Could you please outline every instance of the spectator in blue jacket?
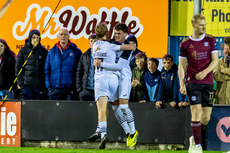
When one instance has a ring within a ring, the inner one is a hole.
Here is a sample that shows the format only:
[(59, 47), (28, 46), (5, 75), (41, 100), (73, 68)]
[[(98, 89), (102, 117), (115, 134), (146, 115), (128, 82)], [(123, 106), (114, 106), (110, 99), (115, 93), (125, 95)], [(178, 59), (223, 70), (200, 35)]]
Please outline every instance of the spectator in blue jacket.
[(157, 96), (160, 96), (159, 91), (159, 87), (161, 76), (161, 72), (157, 69), (159, 64), (159, 63), (158, 59), (154, 58), (149, 58), (147, 61), (147, 69), (149, 69), (145, 72), (144, 79), (145, 84), (146, 88), (144, 95), (143, 100), (138, 103), (146, 103), (146, 101), (154, 102), (155, 103), (157, 99)]
[(173, 56), (166, 54), (163, 58), (163, 67), (161, 73), (161, 81), (159, 89), (160, 95), (158, 100), (157, 98), (156, 107), (159, 108), (160, 108), (163, 102), (164, 103), (168, 103), (173, 107), (175, 107), (178, 101), (178, 97), (179, 91), (178, 93), (179, 87), (179, 83), (178, 72), (177, 74), (178, 69), (176, 65), (173, 62)]
[(52, 47), (48, 53), (45, 66), (46, 86), (48, 90), (48, 95), (50, 100), (71, 100), (71, 92), (75, 87), (76, 72), (77, 64), (82, 53), (80, 49), (73, 43), (69, 40), (69, 32), (66, 27), (61, 27), (57, 36), (59, 40), (59, 41), (53, 48)]

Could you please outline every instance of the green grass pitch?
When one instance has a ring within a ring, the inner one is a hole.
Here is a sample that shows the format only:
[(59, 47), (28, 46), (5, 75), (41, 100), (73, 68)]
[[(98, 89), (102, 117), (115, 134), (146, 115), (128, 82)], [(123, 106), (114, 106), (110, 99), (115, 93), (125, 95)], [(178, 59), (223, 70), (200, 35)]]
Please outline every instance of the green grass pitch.
[[(39, 148), (21, 147), (0, 147), (0, 153), (188, 153), (188, 151), (180, 151), (162, 150), (111, 150), (107, 149), (103, 150), (91, 149), (61, 149), (43, 148)], [(226, 151), (204, 151), (204, 153), (226, 153)]]

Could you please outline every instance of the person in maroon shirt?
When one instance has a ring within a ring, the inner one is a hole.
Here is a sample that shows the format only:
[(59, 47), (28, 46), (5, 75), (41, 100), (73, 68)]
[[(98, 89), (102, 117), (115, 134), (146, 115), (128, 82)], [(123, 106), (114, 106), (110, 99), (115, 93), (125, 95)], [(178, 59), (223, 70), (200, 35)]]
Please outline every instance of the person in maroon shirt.
[[(213, 75), (212, 71), (216, 66), (218, 62), (218, 51), (216, 47), (216, 41), (214, 37), (205, 33), (206, 31), (206, 21), (203, 15), (198, 14), (193, 16), (192, 20), (191, 20), (193, 28), (193, 34), (182, 41), (180, 48), (181, 52), (179, 56), (179, 69), (178, 69), (180, 84), (180, 90), (183, 95), (188, 94), (190, 104), (191, 114), (191, 119), (192, 137), (188, 140), (190, 140), (189, 153), (202, 153), (201, 140), (201, 132), (203, 135), (203, 131), (200, 129), (205, 129), (205, 127), (209, 122), (212, 109), (213, 98), (214, 94), (213, 89)], [(187, 70), (187, 80), (188, 84), (186, 89), (184, 77)], [(202, 147), (205, 147), (204, 143)]]

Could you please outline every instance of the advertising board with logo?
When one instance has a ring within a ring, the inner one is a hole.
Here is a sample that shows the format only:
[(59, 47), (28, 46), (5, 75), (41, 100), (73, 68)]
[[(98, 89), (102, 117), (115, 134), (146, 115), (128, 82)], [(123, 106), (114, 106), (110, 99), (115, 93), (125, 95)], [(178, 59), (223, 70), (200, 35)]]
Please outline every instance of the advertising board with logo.
[(206, 18), (207, 27), (206, 25), (206, 27), (208, 32), (213, 35), (217, 37), (224, 37), (229, 36), (230, 32), (230, 12), (229, 7), (230, 1), (228, 0), (203, 0), (204, 14)]
[[(146, 0), (144, 3), (139, 0), (125, 0), (127, 1), (119, 0), (102, 0), (98, 1), (88, 0), (83, 1), (81, 0), (61, 0), (60, 4), (50, 21), (42, 36), (41, 43), (48, 49), (52, 48), (58, 40), (56, 38), (59, 28), (63, 26), (69, 29), (71, 41), (74, 42), (84, 53), (89, 47), (87, 38), (93, 32), (96, 25), (101, 22), (106, 22), (108, 26), (110, 36), (113, 37), (114, 29), (113, 31), (115, 25), (120, 22), (126, 23), (129, 28), (129, 33), (136, 35), (138, 42), (138, 48), (146, 53), (148, 57), (153, 57), (160, 58), (167, 53), (168, 35), (168, 1), (153, 0)], [(0, 33), (0, 37), (6, 40), (13, 51), (17, 53), (24, 44), (27, 37), (31, 29), (38, 29), (42, 32), (59, 1), (59, 0), (46, 1), (42, 0), (31, 1), (25, 0), (13, 0), (4, 14), (0, 19), (1, 24)], [(0, 7), (4, 6), (4, 5), (7, 0), (0, 2)]]
[(229, 151), (230, 149), (230, 111), (230, 106), (218, 106), (214, 107), (212, 112), (211, 119), (207, 127), (207, 149), (210, 150), (225, 151)]
[(21, 147), (21, 103), (19, 102), (4, 102), (4, 103), (0, 108), (0, 146)]

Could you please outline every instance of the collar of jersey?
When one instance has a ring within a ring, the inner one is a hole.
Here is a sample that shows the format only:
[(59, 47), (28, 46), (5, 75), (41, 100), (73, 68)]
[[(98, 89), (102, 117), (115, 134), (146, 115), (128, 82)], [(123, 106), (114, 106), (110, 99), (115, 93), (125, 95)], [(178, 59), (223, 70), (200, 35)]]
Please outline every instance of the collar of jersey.
[(190, 39), (194, 41), (199, 41), (203, 39), (204, 39), (205, 35), (204, 33), (203, 36), (200, 38), (196, 39), (192, 38), (192, 35), (189, 36)]

